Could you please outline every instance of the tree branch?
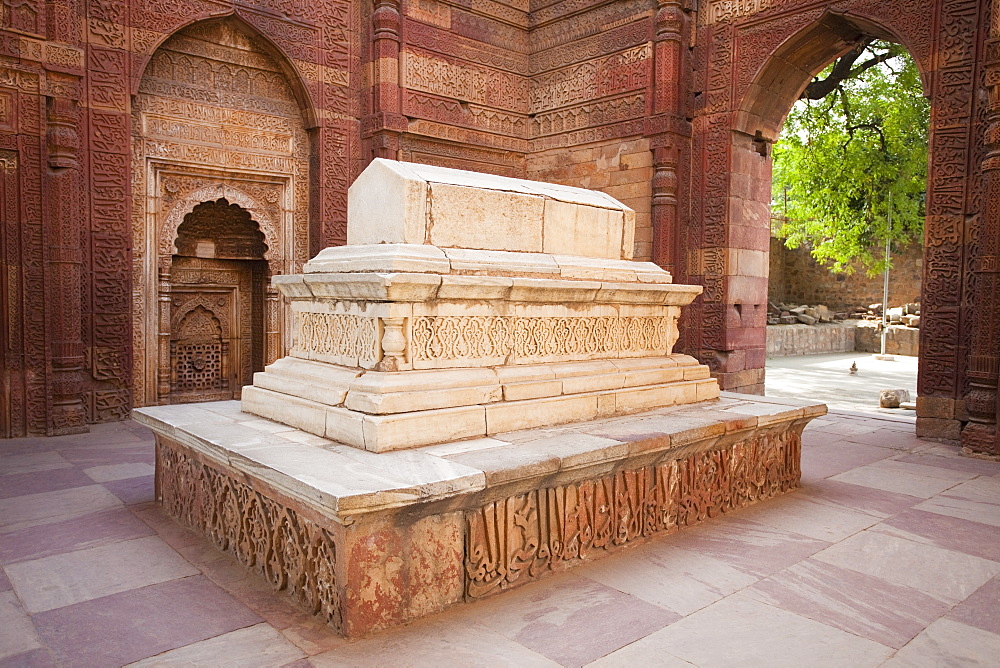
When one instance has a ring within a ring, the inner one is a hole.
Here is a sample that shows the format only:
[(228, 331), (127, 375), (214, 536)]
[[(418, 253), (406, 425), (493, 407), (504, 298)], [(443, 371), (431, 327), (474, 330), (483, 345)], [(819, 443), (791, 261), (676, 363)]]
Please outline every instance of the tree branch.
[(857, 61), (876, 40), (872, 38), (864, 38), (856, 46), (837, 60), (828, 76), (823, 79), (814, 79), (801, 94), (800, 99), (816, 100), (824, 98), (836, 89), (843, 81), (854, 78), (871, 68), (903, 53), (903, 47), (897, 44), (889, 45), (884, 52), (874, 53), (873, 57), (856, 65)]

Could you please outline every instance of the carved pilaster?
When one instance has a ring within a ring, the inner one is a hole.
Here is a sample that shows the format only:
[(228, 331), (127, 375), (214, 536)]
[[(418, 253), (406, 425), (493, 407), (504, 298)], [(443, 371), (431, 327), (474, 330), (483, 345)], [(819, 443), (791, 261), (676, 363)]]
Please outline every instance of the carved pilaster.
[(684, 80), (682, 76), (684, 47), (682, 35), (688, 19), (679, 0), (659, 0), (654, 22), (655, 33), (654, 40), (655, 73), (653, 85), (652, 111), (656, 120), (649, 127), (659, 132), (652, 137), (654, 174), (652, 181), (651, 215), (653, 230), (653, 260), (668, 271), (675, 273), (680, 250), (678, 246), (678, 162), (679, 146), (688, 139), (676, 131), (687, 124), (683, 117)]
[(988, 93), (988, 118), (984, 136), (985, 152), (982, 167), (986, 182), (986, 198), (981, 215), (985, 217), (979, 257), (973, 259), (971, 267), (978, 275), (978, 280), (974, 282), (978, 293), (971, 302), (977, 306), (973, 316), (972, 345), (969, 358), (968, 376), (971, 386), (965, 398), (965, 406), (970, 420), (962, 432), (963, 447), (967, 450), (979, 454), (1000, 455), (1000, 437), (997, 427), (1000, 410), (997, 399), (998, 376), (1000, 376), (1000, 310), (997, 297), (1000, 292), (1000, 8), (994, 2), (987, 43), (986, 82)]
[(372, 15), (374, 60), (372, 69), (373, 101), (373, 112), (365, 124), (370, 137), (373, 157), (397, 159), (399, 148), (399, 134), (406, 129), (406, 123), (400, 112), (401, 107), (399, 74), (400, 44), (400, 27), (401, 21), (398, 0), (377, 0), (375, 9)]
[(47, 272), (50, 279), (46, 296), (51, 372), (51, 413), (47, 429), (49, 436), (88, 432), (86, 414), (82, 394), (83, 349), (81, 335), (81, 297), (82, 253), (80, 246), (83, 184), (80, 163), (80, 139), (79, 82), (77, 77), (48, 73), (47, 84), (45, 199), (46, 260)]

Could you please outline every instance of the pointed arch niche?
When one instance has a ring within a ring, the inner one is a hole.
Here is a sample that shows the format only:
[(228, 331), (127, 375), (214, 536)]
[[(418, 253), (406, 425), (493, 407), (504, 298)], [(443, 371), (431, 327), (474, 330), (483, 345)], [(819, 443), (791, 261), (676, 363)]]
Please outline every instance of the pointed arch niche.
[[(237, 319), (217, 324), (228, 332), (227, 368), (233, 387), (204, 393), (204, 399), (222, 398), (227, 391), (235, 397), (251, 371), (282, 356), (289, 326), (277, 292), (268, 286), (272, 275), (298, 272), (308, 257), (309, 166), (310, 142), (303, 119), (309, 116), (290, 63), (236, 16), (194, 23), (169, 37), (151, 57), (132, 104), (133, 159), (132, 206), (134, 248), (133, 285), (134, 405), (166, 404), (177, 399), (177, 327), (212, 321), (203, 317), (185, 320), (179, 312), (189, 301), (214, 314), (220, 299), (257, 294), (250, 306), (234, 300)], [(249, 326), (254, 348), (249, 350), (238, 327)], [(244, 250), (233, 256), (233, 248), (242, 244)]]

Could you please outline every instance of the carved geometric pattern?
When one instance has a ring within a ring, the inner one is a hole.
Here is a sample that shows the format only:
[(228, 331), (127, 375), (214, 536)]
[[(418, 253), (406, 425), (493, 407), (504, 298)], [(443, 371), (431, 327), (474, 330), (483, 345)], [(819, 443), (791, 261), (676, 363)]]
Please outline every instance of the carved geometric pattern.
[(517, 358), (625, 353), (665, 352), (673, 342), (671, 334), (673, 317), (667, 316), (534, 317), (485, 316), (421, 316), (414, 319), (412, 337), (412, 355), (414, 360), (467, 359), (503, 357), (513, 354)]
[(300, 350), (323, 355), (356, 358), (364, 361), (377, 362), (379, 358), (378, 319), (347, 314), (309, 313), (300, 313), (299, 335), (297, 345)]
[(791, 490), (799, 486), (801, 438), (794, 430), (760, 435), (724, 449), (695, 454), (683, 459), (618, 472), (596, 479), (532, 491), (493, 502), (466, 514), (466, 595), (476, 599), (534, 579), (546, 572), (566, 566), (565, 562), (592, 557), (653, 534), (666, 533)]
[(164, 512), (205, 535), (220, 549), (232, 554), (247, 567), (262, 573), (276, 590), (287, 590), (299, 604), (324, 619), (339, 631), (342, 627), (342, 615), (335, 574), (336, 550), (333, 537), (327, 530), (252, 488), (216, 469), (158, 442), (156, 448), (157, 465), (156, 469), (157, 487)]

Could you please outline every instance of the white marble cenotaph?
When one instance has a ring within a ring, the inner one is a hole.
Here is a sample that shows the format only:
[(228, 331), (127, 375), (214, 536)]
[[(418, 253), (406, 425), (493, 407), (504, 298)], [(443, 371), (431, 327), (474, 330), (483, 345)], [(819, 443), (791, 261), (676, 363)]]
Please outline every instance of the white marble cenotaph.
[(359, 636), (508, 589), (798, 487), (802, 428), (826, 407), (788, 400), (721, 393), (705, 366), (673, 351), (678, 313), (701, 288), (672, 284), (669, 274), (651, 263), (632, 261), (634, 213), (607, 195), (574, 188), (375, 159), (349, 190), (349, 245), (322, 250), (299, 275), (274, 277), (294, 313), (294, 340), (289, 354), (265, 369), (237, 401), (146, 407), (132, 413), (156, 434), (156, 495), (165, 512), (191, 527), (346, 636)]

